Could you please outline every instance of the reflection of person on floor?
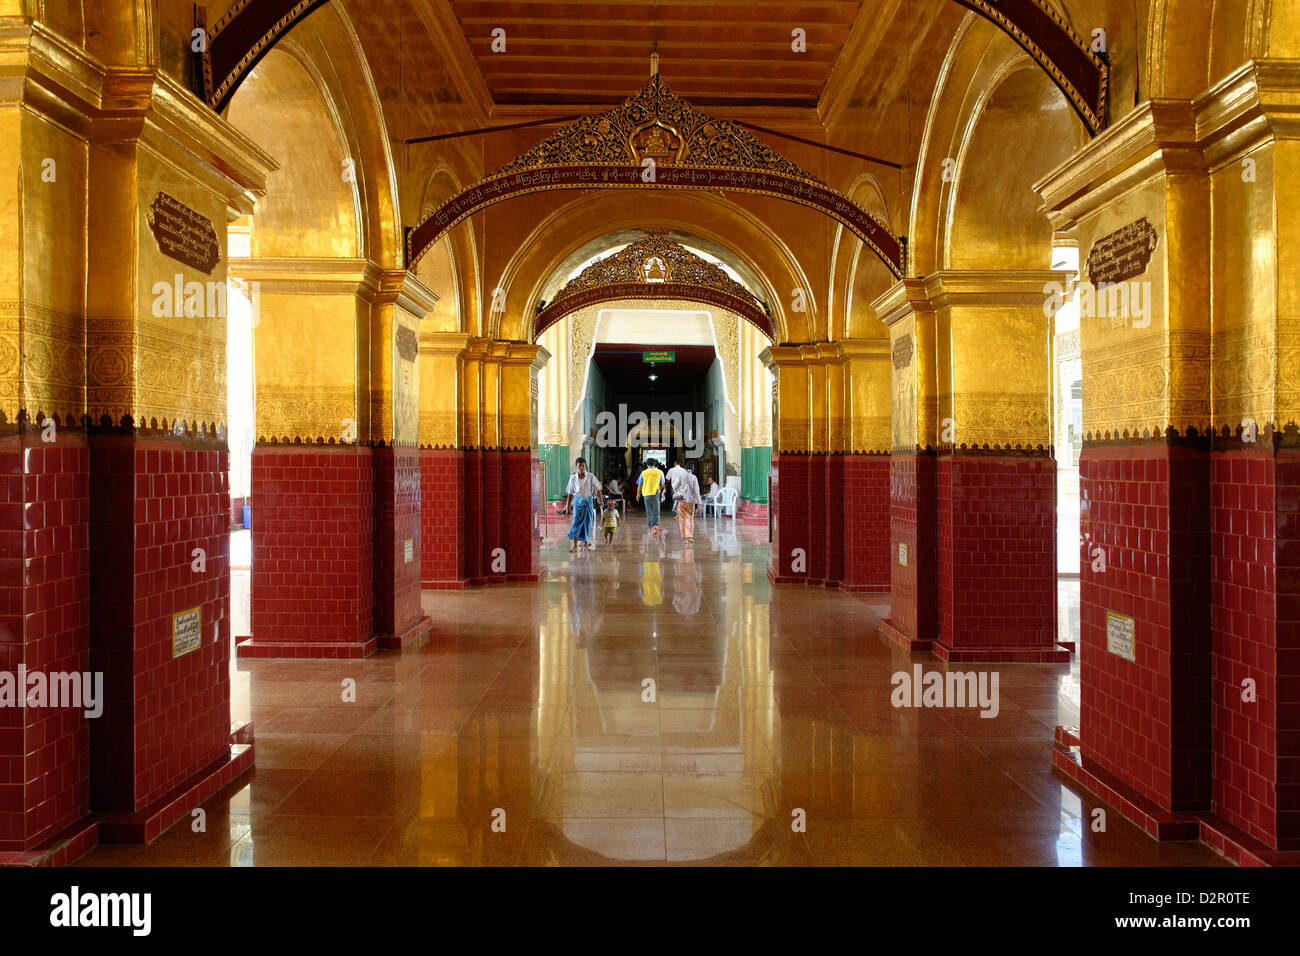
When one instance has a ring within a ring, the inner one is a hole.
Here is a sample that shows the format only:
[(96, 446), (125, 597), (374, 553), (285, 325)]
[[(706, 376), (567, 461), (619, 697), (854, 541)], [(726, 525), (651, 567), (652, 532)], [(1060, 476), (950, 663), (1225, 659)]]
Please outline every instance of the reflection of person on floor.
[(586, 646), (589, 638), (598, 630), (601, 622), (598, 606), (593, 568), (586, 561), (573, 563), (570, 568), (570, 581), (569, 628), (579, 647)]
[(578, 546), (580, 540), (587, 549), (594, 547), (590, 539), (595, 516), (593, 498), (599, 494), (600, 486), (594, 475), (587, 471), (585, 458), (579, 457), (576, 462), (576, 471), (570, 477), (566, 491), (566, 501), (571, 500), (573, 517), (568, 536), (570, 540), (570, 551), (574, 551)]
[(640, 591), (643, 603), (648, 606), (656, 606), (662, 604), (662, 565), (658, 559), (642, 561)]
[(702, 596), (702, 578), (699, 568), (694, 559), (695, 555), (693, 549), (683, 549), (679, 555), (675, 569), (673, 607), (680, 614), (693, 615), (699, 613)]

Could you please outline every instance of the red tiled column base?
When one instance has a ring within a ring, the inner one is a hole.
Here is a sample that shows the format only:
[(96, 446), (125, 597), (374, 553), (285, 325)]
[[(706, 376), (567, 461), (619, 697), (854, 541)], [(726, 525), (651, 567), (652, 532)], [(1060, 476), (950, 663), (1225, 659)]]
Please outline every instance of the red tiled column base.
[[(770, 474), (771, 480), (772, 537), (768, 577), (774, 583), (807, 583), (812, 543), (808, 520), (812, 473), (811, 455), (783, 453), (773, 455)], [(796, 551), (803, 551), (802, 570), (795, 570), (798, 566)]]
[(937, 465), (938, 567), (939, 634), (933, 649), (937, 658), (953, 662), (1069, 662), (1070, 651), (1056, 645), (1055, 462), (1049, 457), (958, 455), (940, 456)]
[[(102, 716), (91, 722), (91, 806), (96, 809), (137, 813), (222, 756), (230, 745), (228, 452), (199, 442), (134, 439), (126, 435), (91, 433), (91, 671), (103, 671), (105, 704)], [(188, 653), (173, 658), (173, 615), (194, 608), (201, 610), (200, 645)], [(203, 563), (196, 569), (194, 549), (202, 549)]]
[[(831, 458), (824, 454), (808, 455), (808, 495), (806, 516), (808, 541), (807, 572), (804, 583), (825, 587), (831, 573), (829, 527), (833, 519), (839, 525), (839, 518), (831, 515), (829, 490)], [(787, 550), (785, 564), (789, 567), (789, 554)]]
[(363, 659), (374, 653), (379, 645), (377, 636), (373, 635), (363, 642), (297, 642), (255, 641), (251, 636), (239, 642), (236, 647), (237, 655), (240, 659), (294, 658), (307, 659)]
[(883, 619), (880, 625), (880, 634), (891, 642), (909, 651), (914, 652), (931, 651), (934, 641), (914, 637), (901, 630), (892, 623), (890, 619)]
[(890, 478), (890, 458), (884, 455), (848, 455), (843, 457), (842, 506), (840, 523), (832, 522), (832, 530), (842, 526), (844, 559), (841, 589), (854, 592), (888, 593), (891, 589)]
[(100, 822), (98, 816), (86, 815), (30, 851), (0, 851), (0, 867), (60, 867), (70, 865), (100, 843), (99, 830)]
[(461, 579), (468, 585), (481, 585), (486, 583), (486, 576), (483, 570), (485, 555), (489, 553), (485, 548), (486, 523), (483, 508), (484, 452), (480, 449), (466, 449), (463, 453), (462, 517), (463, 525), (461, 540), (462, 551), (460, 569)]
[(371, 455), (374, 468), (374, 547), (373, 551), (374, 609), (373, 625), (381, 647), (399, 648), (414, 640), (412, 631), (423, 626), (420, 602), (421, 520), (420, 455), (418, 449), (402, 446), (375, 448)]
[(1211, 812), (1187, 812), (1175, 813), (1163, 810), (1104, 769), (1093, 764), (1081, 756), (1078, 738), (1065, 728), (1058, 727), (1052, 753), (1053, 769), (1159, 841), (1198, 840), (1239, 866), (1300, 866), (1300, 852), (1275, 851)]
[(454, 449), (422, 449), (421, 454), (421, 559), (420, 587), (427, 589), (460, 589), (467, 586), (462, 564), (465, 527), (464, 474), (464, 453)]
[(503, 533), (505, 566), (504, 576), (494, 571), (489, 560), (489, 567), (493, 580), (524, 581), (539, 581), (542, 575), (537, 523), (540, 505), (536, 498), (537, 480), (540, 473), (539, 461), (531, 450), (521, 451), (504, 451), (500, 454)]
[[(39, 433), (0, 439), (0, 670), (15, 674), (22, 664), (29, 671), (82, 673), (90, 670), (89, 455), (85, 442), (75, 429), (67, 429), (53, 442), (42, 442)], [(89, 808), (91, 722), (80, 709), (0, 707), (0, 850), (27, 851), (42, 844), (86, 814)]]
[(737, 510), (737, 517), (745, 524), (766, 524), (769, 520), (769, 511), (767, 502), (757, 502), (742, 500)]
[(433, 620), (427, 616), (421, 616), (408, 624), (399, 633), (388, 635), (377, 635), (377, 647), (385, 649), (401, 650), (417, 642), (430, 633), (433, 627)]
[[(1213, 668), (1210, 622), (1210, 450), (1149, 443), (1085, 447), (1080, 460), (1082, 524), (1086, 553), (1081, 564), (1080, 725), (1085, 766), (1106, 771), (1155, 806), (1173, 812), (1208, 810), (1211, 798), (1211, 683)], [(1123, 615), (1134, 620), (1134, 662), (1108, 650), (1107, 611)]]
[(255, 759), (254, 744), (230, 744), (228, 755), (208, 766), (145, 808), (134, 813), (111, 813), (102, 818), (99, 825), (99, 841), (106, 844), (131, 844), (151, 842), (183, 818), (190, 817), (193, 810), (223, 788), (235, 781), (254, 767)]
[[(938, 635), (937, 531), (935, 501), (938, 462), (933, 454), (894, 454), (889, 458), (889, 554), (891, 590), (891, 616), (882, 622), (881, 634), (899, 645), (912, 650), (928, 650)], [(905, 549), (906, 563), (901, 560), (900, 545)]]
[[(1244, 443), (1227, 439), (1211, 454), (1213, 671), (1213, 805), (1224, 826), (1238, 830), (1268, 846), (1281, 850), (1300, 851), (1300, 449), (1274, 448), (1271, 441)], [(1254, 680), (1258, 699), (1242, 700), (1243, 682)]]
[[(375, 650), (373, 553), (375, 534), (374, 467), (370, 449), (350, 446), (271, 446), (255, 448), (252, 460), (251, 494), (258, 508), (252, 526), (251, 637), (237, 645), (240, 658), (276, 657), (354, 659), (366, 657)], [(418, 567), (411, 566), (411, 580), (418, 580)]]

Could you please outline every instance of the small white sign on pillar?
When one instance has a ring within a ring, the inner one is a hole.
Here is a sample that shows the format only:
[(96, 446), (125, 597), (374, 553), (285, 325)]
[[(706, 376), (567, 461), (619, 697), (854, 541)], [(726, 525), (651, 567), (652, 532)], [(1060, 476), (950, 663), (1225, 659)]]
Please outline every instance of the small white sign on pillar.
[(1135, 622), (1133, 618), (1107, 610), (1107, 648), (1108, 652), (1135, 663)]
[(201, 616), (201, 607), (197, 607), (173, 614), (173, 659), (177, 658), (198, 649), (201, 644), (202, 625)]
[(406, 539), (404, 542), (404, 562), (408, 564), (412, 563), (414, 554), (413, 543), (413, 539)]
[(898, 545), (898, 564), (905, 567), (908, 565), (908, 555), (907, 544), (900, 542)]

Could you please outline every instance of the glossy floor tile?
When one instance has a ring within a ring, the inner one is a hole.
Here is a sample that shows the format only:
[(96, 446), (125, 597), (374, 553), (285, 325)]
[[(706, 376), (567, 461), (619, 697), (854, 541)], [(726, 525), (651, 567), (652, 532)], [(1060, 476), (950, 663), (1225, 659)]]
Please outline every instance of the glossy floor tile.
[[(944, 667), (929, 655), (910, 657), (875, 632), (889, 605), (878, 596), (768, 584), (766, 531), (715, 518), (700, 522), (694, 546), (684, 548), (672, 528), (663, 542), (648, 538), (634, 514), (610, 547), (571, 555), (563, 538), (548, 539), (542, 551), (549, 576), (540, 584), (424, 594), (424, 607), (436, 624), (430, 640), (403, 653), (382, 652), (365, 661), (235, 661), (235, 719), (255, 719), (256, 770), (207, 803), (203, 830), (184, 820), (149, 847), (98, 847), (83, 865), (421, 865), (426, 866), (539, 865), (1225, 865), (1200, 844), (1158, 844), (1111, 812), (1104, 832), (1092, 831), (1094, 802), (1071, 791), (1049, 770), (1053, 727), (1078, 722), (1078, 665), (998, 665), (998, 714), (984, 719), (977, 709), (898, 708), (890, 701), (894, 672)], [(1078, 581), (1062, 579), (1062, 636), (1078, 637)], [(344, 699), (347, 679), (355, 680), (355, 700)]]

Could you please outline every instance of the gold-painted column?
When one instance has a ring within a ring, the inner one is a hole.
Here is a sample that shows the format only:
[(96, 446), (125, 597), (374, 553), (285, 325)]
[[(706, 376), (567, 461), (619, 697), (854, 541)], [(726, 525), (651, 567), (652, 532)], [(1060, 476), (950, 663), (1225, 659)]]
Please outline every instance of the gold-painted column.
[(1040, 271), (941, 271), (923, 279), (923, 289), (936, 318), (936, 384), (938, 439), (935, 446), (945, 451), (1024, 452), (1051, 454), (1051, 321), (1046, 308), (1052, 283), (1064, 284), (1069, 273), (1044, 270)]
[(256, 290), (257, 313), (254, 317), (255, 423), (260, 448), (280, 444), (365, 445), (372, 433), (370, 310), (381, 283), (381, 271), (365, 259), (276, 258), (232, 259), (230, 273), (247, 288)]
[(890, 589), (891, 571), (890, 493), (891, 351), (888, 339), (853, 339), (834, 343), (843, 367), (841, 390), (845, 421), (840, 485), (841, 514), (844, 544), (842, 587), (848, 590), (886, 592)]
[[(773, 386), (773, 429), (775, 441), (772, 458), (770, 511), (772, 532), (771, 563), (768, 572), (771, 581), (783, 583), (802, 583), (807, 580), (812, 549), (809, 521), (809, 502), (811, 494), (811, 460), (813, 452), (813, 397), (810, 393), (809, 368), (804, 346), (771, 346), (759, 356), (775, 378)], [(820, 404), (824, 414), (824, 378)]]
[(465, 452), (463, 447), (464, 375), (464, 356), (472, 338), (468, 333), (422, 331), (420, 337), (420, 427), (422, 506), (421, 529), (421, 586), (427, 588), (463, 586), (466, 578), (463, 561), (468, 519), (461, 509), (438, 506), (438, 501), (463, 497), (465, 485)]
[(419, 445), (426, 449), (457, 449), (461, 447), (463, 420), (463, 358), (472, 339), (468, 333), (422, 331), (420, 335), (420, 410)]
[(484, 512), (485, 479), (484, 470), (485, 432), (485, 367), (489, 358), (489, 339), (473, 338), (469, 343), (461, 364), (463, 402), (461, 411), (462, 433), (464, 445), (464, 551), (463, 572), (468, 582), (478, 584), (486, 582), (484, 557), (491, 552), (484, 547), (486, 528)]
[(436, 306), (438, 297), (417, 276), (404, 270), (385, 270), (381, 275), (370, 313), (370, 392), (373, 456), (374, 525), (373, 530), (374, 627), (380, 647), (398, 650), (422, 638), (434, 623), (422, 613), (420, 603), (422, 536), (421, 456), (419, 450), (419, 336), (421, 322)]
[[(1215, 673), (1233, 669), (1227, 658), (1216, 663), (1213, 646), (1221, 640), (1231, 646), (1247, 633), (1213, 635), (1213, 527), (1246, 526), (1265, 517), (1233, 508), (1219, 512), (1212, 497), (1211, 372), (1212, 241), (1218, 239), (1197, 109), (1190, 101), (1161, 100), (1140, 105), (1037, 185), (1054, 228), (1078, 238), (1084, 446), (1080, 458), (1081, 577), (1080, 677), (1083, 688), (1079, 727), (1083, 763), (1114, 775), (1135, 801), (1148, 801), (1163, 809), (1208, 807), (1212, 799), (1213, 725), (1220, 719), (1247, 727), (1252, 719), (1241, 712), (1214, 714)], [(1272, 226), (1258, 223), (1227, 246), (1257, 268), (1257, 244)], [(1272, 572), (1245, 566), (1222, 583), (1234, 587), (1247, 578)], [(1237, 142), (1244, 132), (1231, 117), (1218, 135)], [(1134, 699), (1134, 686), (1161, 688), (1155, 699)], [(1227, 346), (1238, 316), (1223, 315)], [(1103, 295), (1096, 285), (1112, 278), (1119, 283)], [(1138, 765), (1129, 756), (1136, 748), (1147, 757)], [(1230, 117), (1243, 103), (1225, 105)], [(1226, 376), (1237, 356), (1227, 355)]]
[(503, 546), (505, 550), (503, 570), (496, 573), (512, 580), (536, 580), (540, 570), (538, 523), (540, 509), (544, 504), (545, 490), (539, 487), (540, 469), (537, 454), (537, 409), (538, 375), (551, 356), (545, 348), (534, 344), (506, 343), (499, 367), (499, 399), (502, 445)]
[(882, 622), (882, 633), (907, 649), (927, 650), (939, 633), (938, 586), (937, 463), (935, 452), (938, 418), (939, 344), (937, 340), (937, 317), (922, 280), (905, 277), (871, 303), (873, 310), (890, 332), (891, 432), (889, 527), (889, 574), (891, 593), (891, 616)]
[[(1141, 270), (1125, 281), (1149, 286), (1151, 303), (1140, 326), (1081, 308), (1085, 446), (1080, 460), (1084, 559), (1081, 563), (1081, 680), (1084, 689), (1079, 728), (1084, 762), (1073, 774), (1087, 783), (1091, 765), (1118, 776), (1123, 786), (1163, 809), (1206, 809), (1271, 849), (1300, 849), (1300, 820), (1294, 812), (1296, 786), (1276, 757), (1298, 730), (1294, 679), (1297, 532), (1291, 490), (1300, 484), (1300, 378), (1295, 357), (1300, 348), (1300, 235), (1292, 208), (1300, 174), (1300, 137), (1294, 105), (1300, 97), (1300, 65), (1291, 60), (1256, 59), (1239, 67), (1192, 100), (1143, 104), (1037, 186), (1055, 226), (1078, 234), (1082, 261), (1113, 259), (1107, 251), (1125, 228), (1147, 236)], [(1138, 684), (1166, 689), (1158, 700), (1134, 702), (1124, 690)], [(1131, 650), (1117, 655), (1112, 636), (1116, 622), (1131, 634)], [(1128, 758), (1134, 736), (1149, 759), (1136, 768)], [(1137, 517), (1129, 504), (1137, 492), (1153, 502)], [(1274, 689), (1243, 701), (1245, 684)], [(1173, 721), (1151, 721), (1152, 713), (1177, 715)], [(1251, 614), (1240, 610), (1242, 594), (1250, 596)], [(1241, 841), (1228, 837), (1229, 857)]]

